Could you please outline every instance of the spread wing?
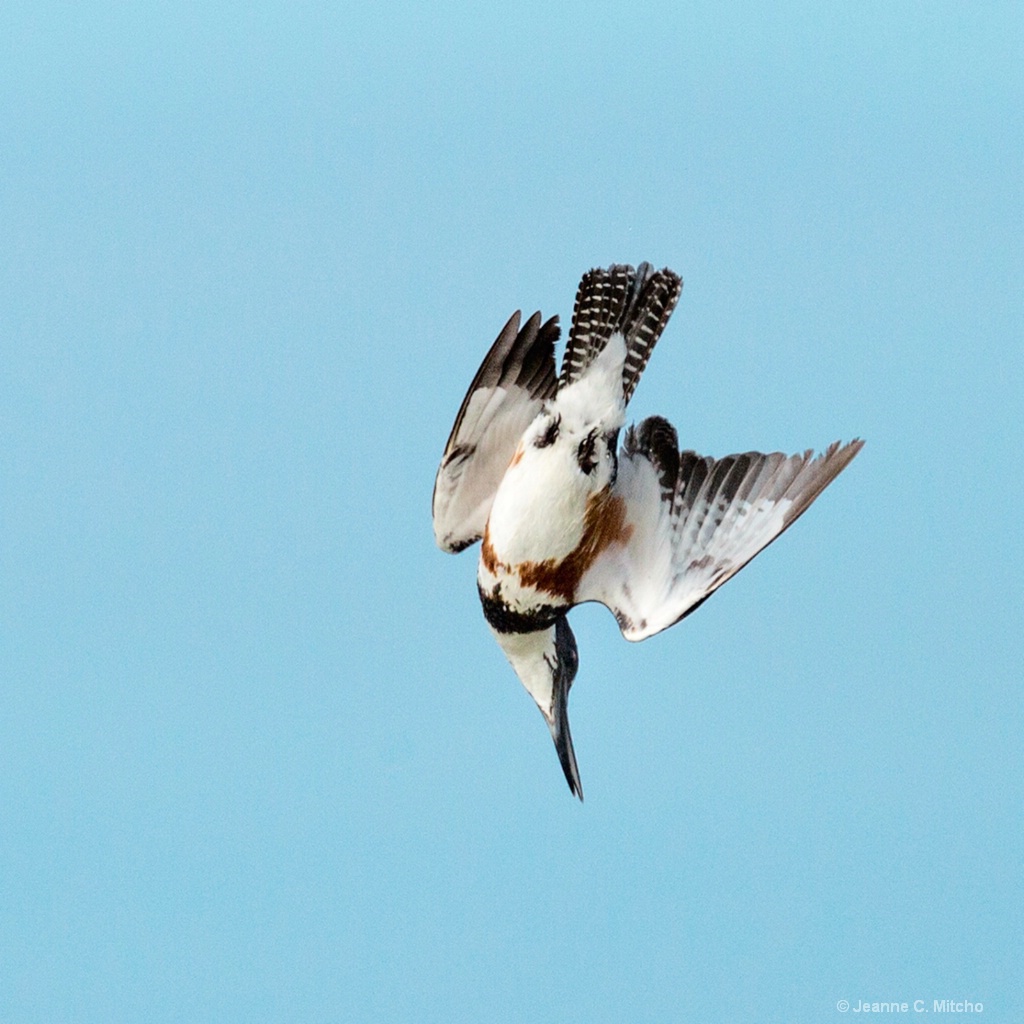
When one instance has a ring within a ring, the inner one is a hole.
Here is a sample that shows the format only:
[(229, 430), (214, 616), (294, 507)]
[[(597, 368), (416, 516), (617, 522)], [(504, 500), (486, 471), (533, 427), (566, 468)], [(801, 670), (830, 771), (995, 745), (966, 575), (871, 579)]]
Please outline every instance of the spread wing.
[(670, 626), (697, 607), (793, 523), (860, 450), (864, 442), (857, 439), (842, 447), (838, 441), (816, 458), (811, 451), (790, 456), (752, 452), (716, 459), (678, 450), (675, 429), (661, 417), (651, 417), (627, 432), (613, 494), (624, 501), (625, 542), (605, 548), (581, 579), (575, 595), (576, 602), (596, 600), (612, 609), (627, 640), (639, 641)]
[(435, 482), (432, 504), (435, 539), (443, 550), (456, 553), (481, 538), (496, 490), (514, 453), (520, 437), (539, 412), (544, 401), (554, 396), (557, 385), (553, 347), (559, 336), (558, 317), (553, 317), (542, 325), (540, 312), (533, 314), (520, 331), (519, 310), (508, 321), (482, 363), (464, 399), (445, 449)]

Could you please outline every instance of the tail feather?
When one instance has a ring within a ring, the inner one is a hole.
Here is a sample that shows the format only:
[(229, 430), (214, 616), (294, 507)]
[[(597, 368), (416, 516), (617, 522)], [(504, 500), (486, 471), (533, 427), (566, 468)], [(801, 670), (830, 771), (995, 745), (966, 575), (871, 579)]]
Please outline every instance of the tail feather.
[(614, 265), (606, 269), (591, 269), (582, 279), (577, 293), (572, 324), (559, 380), (559, 388), (570, 384), (581, 377), (615, 332), (621, 332), (626, 340), (627, 357), (624, 364), (622, 385), (624, 401), (628, 403), (646, 366), (652, 351), (678, 301), (682, 285), (681, 278), (668, 268), (656, 272), (646, 261), (635, 269), (627, 265)]
[[(664, 330), (681, 294), (682, 279), (668, 268), (656, 272), (647, 264), (642, 264), (638, 271), (636, 292), (622, 327), (627, 342), (627, 354), (623, 371), (623, 386), (624, 400), (628, 403), (646, 366), (654, 347)], [(641, 286), (640, 272), (645, 272)]]

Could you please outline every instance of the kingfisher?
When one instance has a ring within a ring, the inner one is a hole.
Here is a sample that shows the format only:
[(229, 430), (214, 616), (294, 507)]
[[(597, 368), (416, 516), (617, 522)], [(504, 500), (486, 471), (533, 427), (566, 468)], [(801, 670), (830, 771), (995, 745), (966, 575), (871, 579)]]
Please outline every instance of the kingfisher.
[(681, 295), (682, 279), (675, 272), (645, 263), (588, 270), (578, 287), (567, 345), (556, 377), (555, 346), (560, 334), (557, 316), (543, 322), (539, 311), (521, 325), (521, 310), (513, 314), (486, 355), (461, 404), (437, 471), (432, 501), (434, 535), (440, 549), (454, 554), (482, 540), (476, 580), (485, 619), (500, 648), (546, 720), (570, 791), (582, 801), (583, 792), (568, 721), (568, 698), (579, 664), (577, 645), (566, 614), (577, 604), (596, 600), (611, 609), (626, 640), (641, 641), (679, 622), (789, 527), (861, 450), (864, 441), (835, 442), (819, 455), (748, 452), (715, 458), (679, 449), (676, 429), (664, 418), (654, 415), (628, 428), (617, 451), (627, 405)]

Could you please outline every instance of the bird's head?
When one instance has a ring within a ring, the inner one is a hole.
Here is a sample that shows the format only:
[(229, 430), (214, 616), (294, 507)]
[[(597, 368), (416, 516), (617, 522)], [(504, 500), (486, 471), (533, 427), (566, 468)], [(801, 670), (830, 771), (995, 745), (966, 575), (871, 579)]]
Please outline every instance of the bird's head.
[(565, 616), (561, 615), (549, 628), (526, 633), (502, 633), (491, 627), (498, 642), (523, 685), (533, 698), (547, 723), (570, 790), (582, 801), (583, 793), (570, 732), (567, 707), (568, 695), (578, 668), (578, 652), (574, 636)]

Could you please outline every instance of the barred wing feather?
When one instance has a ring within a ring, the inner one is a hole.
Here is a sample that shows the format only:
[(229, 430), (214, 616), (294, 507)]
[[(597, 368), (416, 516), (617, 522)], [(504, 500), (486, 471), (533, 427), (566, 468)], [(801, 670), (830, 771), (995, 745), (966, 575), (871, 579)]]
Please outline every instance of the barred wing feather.
[(697, 607), (793, 523), (860, 450), (864, 442), (835, 443), (815, 458), (812, 451), (790, 456), (752, 452), (715, 459), (677, 450), (676, 431), (662, 418), (653, 416), (628, 432), (621, 454), (615, 495), (625, 501), (626, 542), (606, 548), (582, 578), (576, 593), (577, 602), (596, 600), (612, 609), (627, 640), (638, 641), (669, 627)]

